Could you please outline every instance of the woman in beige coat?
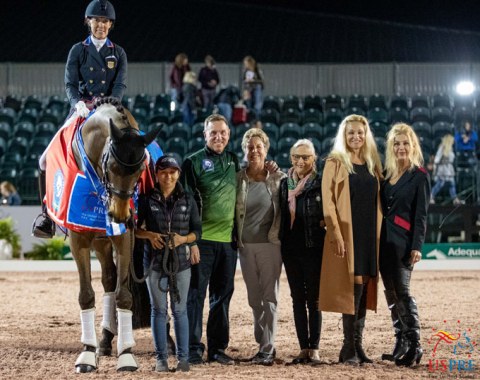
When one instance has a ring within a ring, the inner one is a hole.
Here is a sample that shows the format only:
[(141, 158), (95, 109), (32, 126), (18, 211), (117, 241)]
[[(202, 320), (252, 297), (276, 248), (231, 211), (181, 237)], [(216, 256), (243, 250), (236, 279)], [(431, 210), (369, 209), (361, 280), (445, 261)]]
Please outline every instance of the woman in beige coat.
[(349, 364), (369, 363), (373, 362), (365, 355), (362, 346), (362, 336), (367, 308), (376, 311), (377, 301), (378, 261), (378, 252), (382, 214), (379, 193), (379, 185), (382, 169), (375, 142), (366, 118), (358, 115), (349, 115), (341, 122), (332, 151), (326, 161), (322, 181), (322, 191), (323, 207), (327, 231), (324, 247), (320, 287), (319, 310), (342, 313), (344, 338), (339, 361)]

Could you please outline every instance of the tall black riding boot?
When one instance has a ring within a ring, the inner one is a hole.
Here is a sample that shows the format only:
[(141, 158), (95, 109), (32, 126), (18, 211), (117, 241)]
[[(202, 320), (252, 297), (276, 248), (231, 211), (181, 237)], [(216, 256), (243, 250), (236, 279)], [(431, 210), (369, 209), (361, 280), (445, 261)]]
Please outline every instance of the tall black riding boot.
[(405, 328), (399, 314), (397, 305), (398, 301), (395, 292), (386, 290), (384, 291), (387, 302), (388, 307), (391, 312), (391, 316), (396, 338), (395, 345), (392, 354), (382, 354), (382, 360), (394, 361), (404, 355), (408, 349), (408, 345), (404, 335)]
[(401, 312), (401, 316), (406, 328), (405, 337), (408, 342), (408, 349), (402, 357), (395, 360), (395, 364), (398, 366), (410, 366), (414, 363), (419, 364), (423, 354), (423, 350), (420, 344), (420, 328), (417, 304), (414, 298), (410, 296), (400, 302), (402, 305)]
[(366, 312), (367, 312), (366, 307), (366, 298), (367, 286), (364, 284), (357, 314), (357, 318), (355, 322), (354, 334), (355, 346), (356, 352), (360, 363), (374, 363), (371, 359), (367, 357), (363, 349), (362, 345), (363, 335), (363, 331), (365, 326)]
[(339, 358), (339, 362), (352, 365), (357, 365), (361, 363), (356, 353), (355, 344), (355, 323), (357, 318), (359, 306), (361, 298), (363, 291), (363, 284), (354, 284), (354, 297), (355, 313), (354, 315), (346, 314), (342, 314), (343, 329), (344, 339), (342, 348), (340, 352)]
[(39, 182), (39, 191), (40, 199), (42, 206), (42, 213), (43, 219), (39, 225), (36, 225), (36, 220), (35, 220), (32, 232), (35, 237), (42, 238), (52, 238), (55, 233), (55, 226), (53, 222), (48, 215), (46, 206), (43, 202), (46, 192), (46, 172), (40, 169)]

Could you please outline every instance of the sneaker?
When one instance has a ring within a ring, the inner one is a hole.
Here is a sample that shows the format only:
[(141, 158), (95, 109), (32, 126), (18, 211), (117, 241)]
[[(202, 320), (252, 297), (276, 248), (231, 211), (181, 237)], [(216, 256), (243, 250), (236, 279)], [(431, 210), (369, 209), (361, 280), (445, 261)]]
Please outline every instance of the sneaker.
[(156, 372), (169, 372), (169, 370), (167, 360), (163, 359), (164, 360), (158, 359), (157, 358), (155, 369)]
[(188, 360), (183, 359), (179, 361), (178, 362), (176, 367), (176, 371), (186, 372), (190, 371), (190, 367), (189, 362)]
[(209, 362), (218, 362), (219, 364), (226, 365), (232, 365), (234, 364), (234, 360), (222, 351), (220, 350), (214, 354), (210, 356), (209, 357)]
[(32, 232), (34, 237), (41, 238), (51, 238), (54, 236), (55, 232), (54, 224), (52, 220), (47, 216), (44, 216), (44, 218), (42, 222), (38, 225), (34, 227)]
[(258, 352), (251, 360), (252, 363), (255, 364), (267, 366), (270, 366), (274, 364), (274, 360), (276, 356), (276, 351), (274, 350), (272, 354), (264, 353), (262, 352)]
[(456, 205), (461, 205), (465, 204), (465, 201), (460, 200), (459, 198), (455, 198), (453, 201), (453, 205), (458, 206)]
[(430, 200), (430, 204), (435, 204), (435, 201), (432, 197)]

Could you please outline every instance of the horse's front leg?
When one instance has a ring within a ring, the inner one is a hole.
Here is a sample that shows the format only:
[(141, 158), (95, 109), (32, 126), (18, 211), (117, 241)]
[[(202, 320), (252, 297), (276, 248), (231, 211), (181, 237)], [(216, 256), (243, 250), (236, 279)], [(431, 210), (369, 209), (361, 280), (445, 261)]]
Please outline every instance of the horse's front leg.
[(102, 283), (104, 291), (103, 300), (103, 306), (102, 321), (101, 325), (102, 329), (102, 338), (99, 343), (97, 354), (100, 356), (110, 356), (112, 352), (112, 342), (114, 337), (117, 333), (116, 308), (116, 296), (115, 291), (117, 279), (116, 267), (114, 261), (112, 243), (108, 238), (98, 238), (93, 241), (93, 246), (96, 252), (97, 258), (101, 264), (102, 276)]
[(81, 341), (84, 347), (75, 364), (76, 372), (82, 373), (95, 371), (98, 365), (98, 360), (96, 355), (97, 341), (95, 326), (95, 293), (91, 284), (90, 248), (93, 235), (89, 234), (79, 234), (71, 231), (71, 250), (77, 266), (79, 277), (80, 288), (79, 297), (81, 325), (82, 329)]
[(129, 230), (124, 234), (119, 236), (115, 236), (112, 240), (116, 250), (117, 280), (116, 295), (118, 328), (117, 349), (118, 358), (117, 367), (117, 371), (134, 371), (138, 368), (138, 364), (131, 351), (135, 344), (132, 325), (132, 295), (128, 288), (128, 274), (133, 248), (133, 231)]

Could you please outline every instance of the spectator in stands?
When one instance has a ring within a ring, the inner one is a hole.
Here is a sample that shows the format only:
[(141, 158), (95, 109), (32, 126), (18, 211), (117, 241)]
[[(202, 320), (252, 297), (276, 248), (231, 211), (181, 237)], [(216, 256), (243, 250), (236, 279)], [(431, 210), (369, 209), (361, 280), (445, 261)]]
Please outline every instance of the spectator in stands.
[(355, 365), (373, 362), (366, 355), (362, 346), (362, 340), (367, 308), (376, 311), (378, 274), (378, 250), (382, 217), (379, 195), (380, 180), (382, 176), (381, 162), (372, 133), (366, 118), (358, 115), (349, 115), (340, 123), (333, 148), (326, 161), (323, 173), (322, 188), (323, 209), (327, 231), (324, 249), (320, 285), (320, 310), (342, 313), (344, 342), (340, 352), (339, 361), (348, 364)]
[(423, 352), (420, 343), (420, 325), (417, 306), (415, 299), (410, 293), (410, 281), (414, 265), (421, 260), (421, 249), (425, 238), (427, 213), (430, 195), (430, 185), (428, 172), (423, 168), (423, 158), (421, 148), (417, 137), (412, 128), (408, 125), (401, 123), (393, 126), (387, 136), (385, 168), (386, 172), (384, 181), (381, 188), (381, 198), (384, 215), (381, 238), (380, 251), (380, 269), (385, 289), (387, 304), (390, 310), (396, 337), (396, 342), (392, 355), (383, 355), (384, 359), (395, 361), (396, 365), (407, 366), (420, 362)]
[(218, 113), (224, 116), (228, 122), (232, 121), (233, 108), (237, 102), (241, 99), (240, 92), (238, 88), (234, 86), (230, 85), (221, 89), (214, 99), (214, 103), (215, 103), (218, 109)]
[(315, 163), (317, 158), (314, 147), (311, 141), (306, 139), (301, 139), (296, 142), (290, 150), (292, 166), (289, 170), (287, 178), (282, 179), (280, 186), (280, 198), (281, 220), (279, 237), (282, 243), (281, 247), (282, 257), (291, 293), (295, 326), (300, 349), (299, 355), (293, 360), (291, 364), (304, 364), (310, 362), (320, 362), (319, 348), (322, 320), (322, 315), (318, 307), (319, 290), (322, 261), (322, 252), (325, 234), (321, 195), (321, 175), (317, 172)]
[(222, 115), (214, 114), (206, 118), (204, 124), (205, 148), (186, 158), (182, 168), (182, 179), (185, 189), (195, 195), (202, 220), (202, 238), (198, 243), (200, 254), (200, 262), (198, 266), (193, 267), (187, 307), (190, 326), (190, 345), (189, 360), (191, 364), (202, 364), (205, 347), (201, 341), (203, 309), (207, 290), (209, 288), (210, 307), (207, 325), (208, 360), (226, 364), (233, 364), (233, 359), (225, 353), (229, 340), (229, 305), (234, 289), (234, 281), (237, 259), (237, 252), (232, 246), (232, 237), (236, 196), (236, 173), (239, 167), (236, 155), (226, 150), (231, 135), (227, 120)]
[(207, 55), (204, 60), (205, 66), (201, 68), (199, 74), (198, 79), (201, 84), (201, 90), (203, 103), (203, 107), (207, 109), (209, 112), (212, 111), (217, 87), (220, 82), (218, 71), (216, 69), (215, 65), (215, 61), (211, 55)]
[(16, 206), (21, 204), (22, 200), (17, 190), (13, 184), (8, 181), (4, 181), (0, 183), (1, 205), (6, 206)]
[(184, 53), (180, 53), (176, 55), (169, 77), (170, 79), (170, 89), (171, 99), (177, 107), (179, 103), (178, 99), (181, 93), (183, 84), (183, 78), (186, 72), (191, 71), (189, 63), (188, 56)]
[(472, 127), (471, 123), (468, 121), (466, 121), (463, 126), (460, 130), (455, 132), (455, 146), (457, 155), (461, 155), (460, 160), (466, 160), (470, 166), (475, 167), (477, 163), (476, 154), (477, 145), (478, 139), (478, 135), (476, 131)]
[[(68, 99), (72, 108), (70, 115), (86, 117), (93, 106), (93, 100), (97, 97), (115, 97), (120, 102), (126, 89), (127, 67), (127, 57), (123, 48), (109, 40), (108, 36), (113, 27), (116, 17), (114, 7), (108, 0), (92, 0), (86, 9), (85, 19), (90, 35), (85, 41), (75, 44), (71, 49), (68, 56), (65, 71), (65, 86)], [(46, 211), (46, 207), (42, 203), (44, 219), (33, 229), (34, 236), (41, 238), (49, 238), (53, 236), (54, 226)], [(40, 172), (39, 181), (40, 197), (42, 201), (46, 191), (45, 177), (47, 148), (39, 160)], [(71, 124), (67, 121), (62, 128)]]
[(445, 184), (449, 184), (449, 190), (450, 196), (453, 200), (453, 205), (458, 205), (462, 203), (457, 196), (455, 178), (455, 169), (454, 167), (455, 155), (453, 151), (454, 138), (451, 134), (447, 134), (443, 137), (434, 159), (434, 176), (435, 184), (432, 190), (430, 201), (431, 205), (435, 203), (435, 197)]
[(250, 110), (254, 110), (257, 120), (260, 116), (263, 102), (263, 97), (264, 81), (263, 74), (255, 60), (252, 56), (246, 56), (243, 61), (244, 68), (243, 77), (243, 99)]
[(259, 346), (258, 352), (251, 360), (254, 364), (272, 365), (276, 355), (275, 346), (275, 341), (277, 326), (277, 310), (279, 286), (279, 281), (282, 265), (282, 259), (280, 249), (280, 241), (278, 237), (280, 221), (279, 200), (279, 192), (280, 180), (286, 175), (280, 171), (270, 174), (265, 167), (265, 161), (270, 144), (268, 136), (260, 129), (252, 128), (245, 133), (242, 140), (242, 148), (248, 160), (248, 167), (237, 173), (236, 217), (237, 227), (240, 265), (247, 290), (249, 304), (253, 312), (255, 340)]
[(189, 325), (187, 311), (187, 298), (191, 275), (191, 265), (199, 263), (198, 250), (193, 251), (190, 255), (190, 245), (201, 237), (201, 223), (197, 207), (192, 195), (186, 193), (178, 181), (181, 169), (175, 158), (168, 156), (163, 156), (156, 161), (155, 169), (158, 182), (148, 195), (141, 195), (139, 199), (138, 228), (135, 233), (136, 237), (143, 239), (148, 239), (144, 253), (144, 265), (146, 273), (152, 269), (147, 278), (147, 284), (150, 296), (151, 305), (151, 323), (156, 355), (156, 372), (168, 372), (168, 358), (166, 326), (168, 309), (167, 298), (167, 292), (170, 293), (171, 304), (177, 345), (177, 371), (189, 371), (188, 355), (189, 351)]
[(182, 92), (179, 98), (181, 101), (181, 109), (183, 116), (183, 121), (190, 126), (192, 126), (194, 122), (195, 116), (197, 111), (196, 98), (197, 93), (196, 80), (196, 75), (193, 71), (189, 71), (184, 74), (183, 81)]

